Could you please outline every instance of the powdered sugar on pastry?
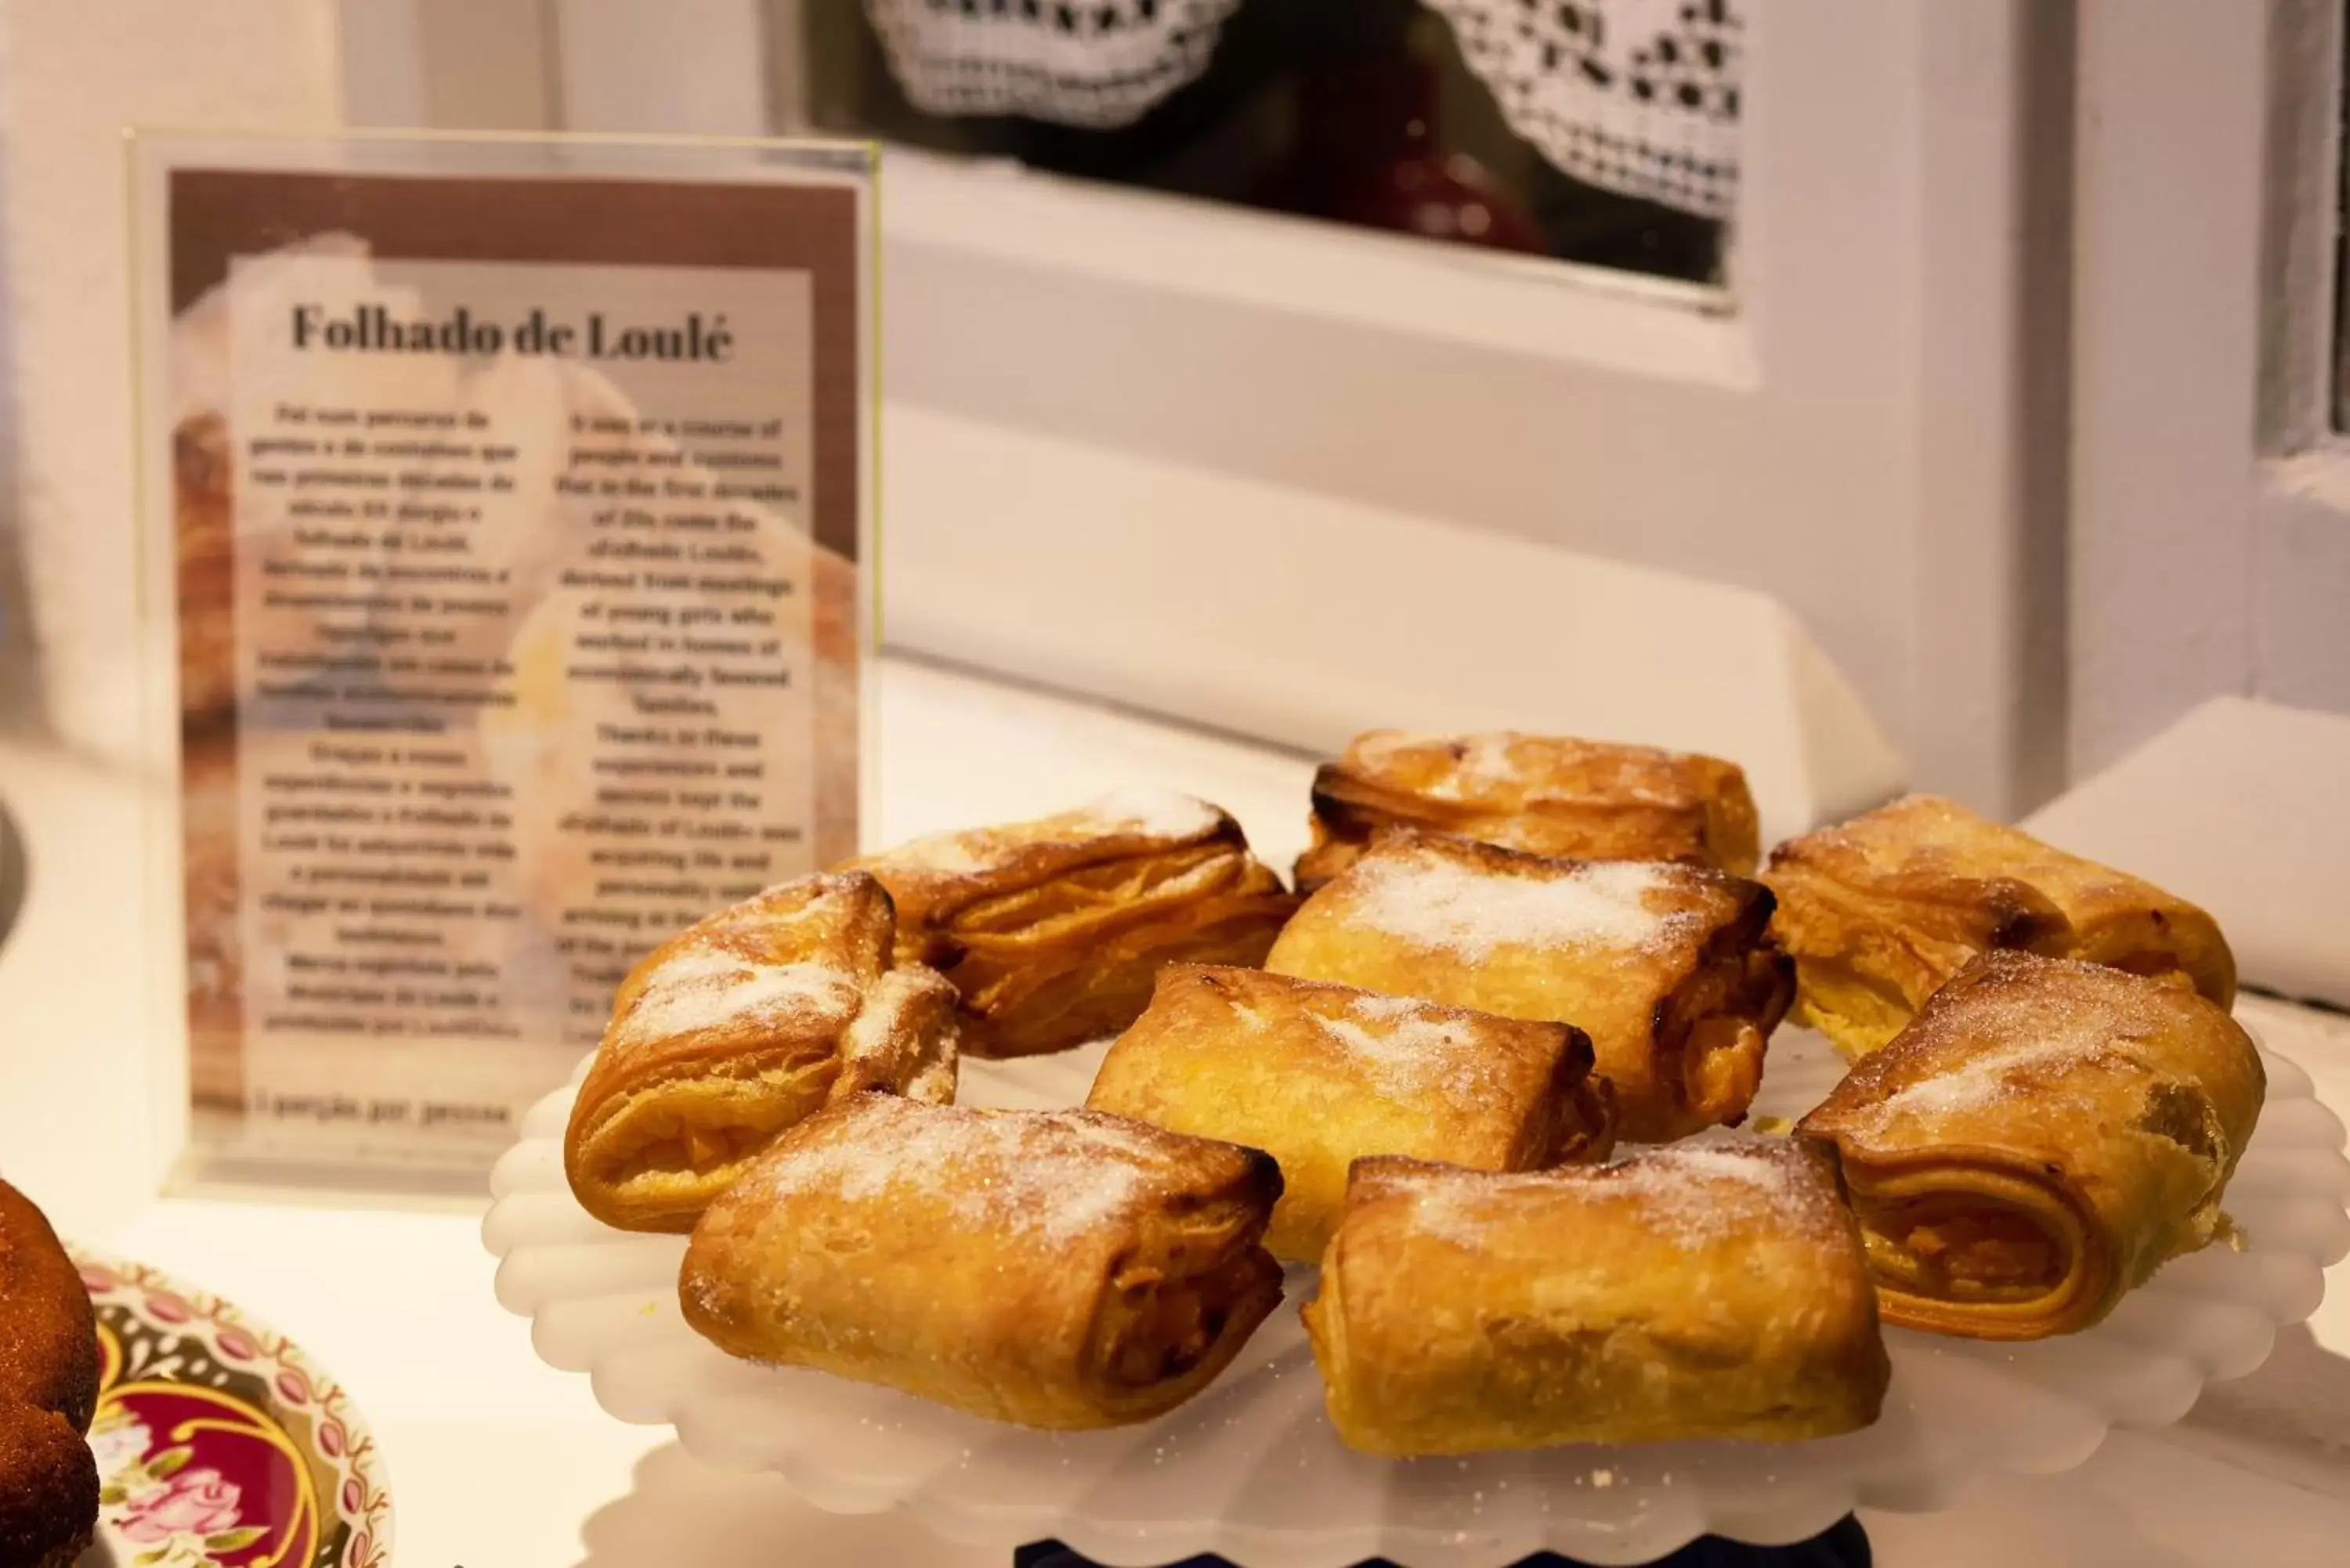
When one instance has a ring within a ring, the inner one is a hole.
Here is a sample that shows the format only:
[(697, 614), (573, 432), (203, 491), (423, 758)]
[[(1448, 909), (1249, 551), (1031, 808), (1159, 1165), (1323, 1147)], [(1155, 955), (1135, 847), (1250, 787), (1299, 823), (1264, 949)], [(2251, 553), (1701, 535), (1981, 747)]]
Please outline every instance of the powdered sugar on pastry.
[(1107, 1116), (1078, 1111), (989, 1111), (961, 1107), (926, 1107), (879, 1097), (859, 1106), (856, 1126), (833, 1125), (829, 1141), (776, 1150), (744, 1177), (740, 1195), (759, 1202), (818, 1192), (853, 1202), (897, 1190), (947, 1204), (962, 1224), (1030, 1233), (1050, 1246), (1073, 1245), (1139, 1201), (1173, 1174), (1178, 1157), (1164, 1135)]
[(1669, 869), (1646, 862), (1587, 862), (1559, 875), (1523, 876), (1482, 872), (1428, 853), (1386, 857), (1374, 854), (1357, 864), (1354, 873), (1355, 917), (1381, 930), (1427, 946), (1445, 949), (1474, 961), (1507, 945), (1627, 950), (1646, 948), (1666, 938), (1682, 916), (1649, 908), (1648, 895), (1665, 887)]
[(863, 1009), (841, 1034), (838, 1045), (842, 1074), (832, 1093), (837, 1096), (867, 1087), (889, 1086), (910, 1098), (938, 1105), (952, 1104), (959, 1080), (958, 1032), (954, 1016), (955, 994), (950, 982), (926, 967), (913, 966), (885, 973), (867, 995)]
[[(779, 919), (795, 924), (815, 919), (855, 893), (856, 877), (837, 874), (819, 873), (771, 885), (750, 898), (713, 913), (696, 924), (695, 929), (718, 929), (744, 925), (765, 929)], [(779, 900), (786, 907), (781, 915), (775, 909)]]
[(1427, 1016), (1440, 1016), (1449, 1010), (1441, 1006), (1414, 998), (1363, 992), (1350, 999), (1349, 1005), (1354, 1012), (1364, 1018), (1386, 1022)]
[(1739, 1232), (1797, 1232), (1844, 1221), (1810, 1155), (1785, 1142), (1742, 1141), (1711, 1145), (1687, 1145), (1650, 1151), (1618, 1165), (1510, 1176), (1445, 1172), (1414, 1173), (1413, 1224), (1430, 1234), (1470, 1249), (1484, 1246), (1489, 1230), (1506, 1218), (1514, 1194), (1546, 1191), (1570, 1194), (1586, 1202), (1634, 1202), (1650, 1231), (1677, 1246), (1698, 1247)]
[(610, 1044), (626, 1045), (738, 1023), (769, 1023), (810, 1010), (851, 1014), (859, 1003), (859, 989), (854, 977), (842, 970), (820, 963), (762, 964), (728, 952), (686, 950), (663, 961), (629, 1012), (615, 1023)]
[(1501, 1219), (1513, 1193), (1543, 1188), (1543, 1179), (1463, 1172), (1454, 1173), (1425, 1173), (1413, 1176), (1412, 1224), (1423, 1232), (1473, 1251), (1484, 1248), (1492, 1227)]
[(1596, 798), (1673, 806), (1691, 800), (1690, 766), (1704, 760), (1647, 746), (1529, 734), (1508, 730), (1454, 736), (1373, 732), (1357, 738), (1344, 764), (1364, 773), (1388, 775), (1409, 791), (1435, 800), (1523, 807), (1548, 801), (1588, 802)]
[(1514, 732), (1497, 732), (1465, 737), (1461, 741), (1457, 764), (1428, 792), (1433, 795), (1451, 799), (1474, 798), (1518, 780), (1521, 771), (1513, 758), (1513, 749), (1521, 737)]
[(977, 834), (964, 831), (936, 834), (910, 841), (875, 857), (872, 863), (899, 868), (950, 873), (973, 872), (984, 868), (991, 863), (976, 851)]
[(1385, 1093), (1404, 1096), (1440, 1091), (1466, 1096), (1490, 1085), (1493, 1076), (1491, 1052), (1444, 1017), (1443, 1010), (1407, 999), (1367, 996), (1349, 1003), (1350, 1016), (1316, 1012), (1310, 1015), (1324, 1035), (1340, 1047)]
[(2061, 1040), (2027, 1042), (1990, 1051), (1951, 1072), (1919, 1081), (1887, 1098), (1872, 1112), (1871, 1125), (1880, 1127), (1898, 1116), (1940, 1116), (1970, 1110), (2004, 1099), (2027, 1096), (2045, 1097), (2052, 1086), (2045, 1081), (2050, 1073), (2093, 1061), (2096, 1048), (2083, 1049), (2074, 1043)]
[(1082, 808), (1085, 814), (1108, 826), (1156, 838), (1188, 839), (1213, 833), (1222, 823), (1222, 814), (1214, 806), (1195, 797), (1167, 790), (1128, 788), (1107, 793)]
[(956, 874), (987, 871), (1030, 842), (1045, 837), (1067, 838), (1109, 831), (1178, 841), (1201, 837), (1215, 831), (1223, 819), (1217, 808), (1201, 800), (1172, 791), (1130, 788), (1111, 792), (1070, 813), (1003, 828), (974, 828), (919, 837), (872, 857), (868, 864), (899, 869)]
[(1790, 1146), (1693, 1145), (1655, 1151), (1605, 1169), (1600, 1179), (1611, 1196), (1638, 1201), (1650, 1228), (1679, 1245), (1694, 1246), (1742, 1231), (1769, 1230), (1792, 1232), (1818, 1223), (1820, 1191), (1817, 1177)]
[[(1454, 738), (1423, 737), (1420, 749), (1441, 754), (1432, 759), (1442, 770), (1422, 786), (1421, 793), (1437, 800), (1460, 801), (1477, 797), (1496, 787), (1514, 782), (1518, 772), (1512, 759), (1512, 747), (1518, 738), (1514, 732), (1496, 732)], [(1400, 747), (1384, 747), (1378, 761), (1390, 760)], [(1357, 753), (1367, 761), (1373, 760), (1367, 753)]]
[[(1963, 1017), (1970, 1038), (2002, 1042), (1952, 1062), (1949, 1067), (1908, 1085), (1868, 1109), (1867, 1125), (1877, 1129), (1902, 1116), (1937, 1117), (1970, 1111), (2003, 1099), (2029, 1097), (2043, 1101), (2062, 1092), (2061, 1077), (2069, 1071), (2085, 1067), (2101, 1073), (2129, 1070), (2123, 1053), (2115, 1049), (2138, 1032), (2152, 1033), (2153, 1024), (2140, 1020), (2137, 1031), (2121, 987), (2110, 986), (2093, 1006), (2074, 1005), (2051, 993), (2022, 993), (2002, 996), (1978, 992), (1965, 998)], [(1931, 1018), (1911, 1028), (1934, 1029)]]

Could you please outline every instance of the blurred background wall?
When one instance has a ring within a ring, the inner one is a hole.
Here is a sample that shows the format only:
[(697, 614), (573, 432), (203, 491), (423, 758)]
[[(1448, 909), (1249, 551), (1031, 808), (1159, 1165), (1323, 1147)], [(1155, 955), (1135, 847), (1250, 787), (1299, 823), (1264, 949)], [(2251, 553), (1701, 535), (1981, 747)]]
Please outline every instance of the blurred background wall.
[[(2350, 710), (2350, 465), (2334, 414), (2342, 29), (2340, 0), (1743, 0), (1732, 194), (1677, 208), (1531, 147), (1525, 85), (1475, 73), (1477, 1), (1215, 5), (1222, 43), (1146, 113), (1107, 130), (1025, 114), (940, 112), (904, 69), (897, 0), (17, 0), (0, 19), (0, 717), (125, 755), (136, 692), (121, 126), (331, 130), (340, 126), (885, 137), (889, 524), (901, 560), (890, 633), (902, 648), (1295, 742), (1281, 722), (1237, 721), (1255, 686), (1310, 707), (1328, 628), (1391, 623), (1387, 655), (1409, 659), (1414, 596), (1442, 587), (1464, 534), (1537, 542), (1561, 562), (1630, 563), (1755, 588), (1787, 606), (1909, 757), (1917, 782), (2016, 813), (2220, 693)], [(1720, 7), (1597, 0), (1557, 16), (1700, 19), (1560, 63), (1720, 98), (1687, 49)], [(1191, 650), (1138, 652), (1118, 635), (1162, 601), (1209, 607), (1234, 572), (1276, 584), (1287, 615), (1229, 625), (1200, 607)], [(1534, 626), (1483, 628), (1471, 664), (1557, 691), (1626, 672), (1554, 665)], [(1317, 195), (1295, 178), (1314, 151), (1379, 149), (1364, 168), (1451, 191), (1444, 203), (1368, 201), (1324, 166)], [(1347, 51), (1400, 17), (1414, 71)], [(1223, 559), (1180, 548), (1206, 516), (1247, 538)], [(1400, 529), (1419, 542), (1400, 564), (1348, 546)]]
[(0, 487), (0, 709), (16, 726), (43, 726), (80, 748), (123, 757), (136, 750), (140, 693), (130, 425), (133, 415), (124, 130), (130, 125), (312, 129), (339, 122), (341, 99), (336, 7), (315, 0), (26, 0), (0, 9), (0, 411), (5, 436)]

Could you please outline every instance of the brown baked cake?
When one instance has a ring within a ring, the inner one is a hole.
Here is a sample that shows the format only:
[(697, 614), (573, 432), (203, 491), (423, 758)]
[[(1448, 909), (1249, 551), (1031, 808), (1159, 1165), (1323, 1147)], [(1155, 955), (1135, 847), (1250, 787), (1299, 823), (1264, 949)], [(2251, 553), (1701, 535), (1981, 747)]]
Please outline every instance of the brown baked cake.
[(77, 1271), (40, 1211), (7, 1183), (0, 1181), (0, 1568), (66, 1568), (90, 1544), (99, 1506), (99, 1480), (94, 1458), (84, 1438), (97, 1400), (99, 1367), (92, 1305)]

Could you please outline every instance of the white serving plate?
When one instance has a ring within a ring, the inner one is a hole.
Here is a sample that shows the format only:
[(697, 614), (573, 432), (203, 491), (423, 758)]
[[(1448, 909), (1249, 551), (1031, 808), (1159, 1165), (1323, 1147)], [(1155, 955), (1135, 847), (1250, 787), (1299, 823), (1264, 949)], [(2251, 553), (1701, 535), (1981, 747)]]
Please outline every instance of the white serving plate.
[[(673, 1425), (685, 1448), (717, 1466), (777, 1472), (816, 1505), (844, 1513), (907, 1507), (944, 1536), (999, 1547), (1051, 1537), (1111, 1564), (1164, 1563), (1210, 1551), (1243, 1563), (1333, 1568), (1383, 1555), (1410, 1568), (1495, 1568), (1545, 1548), (1600, 1564), (1648, 1563), (1706, 1532), (1770, 1544), (1813, 1535), (1856, 1507), (1926, 1512), (1992, 1472), (2055, 1473), (2083, 1463), (2113, 1425), (2164, 1426), (2187, 1413), (2207, 1382), (2247, 1375), (2267, 1357), (2278, 1328), (2307, 1319), (2323, 1298), (2323, 1268), (2350, 1251), (2350, 1162), (2343, 1158), (2344, 1129), (2295, 1064), (2264, 1051), (2270, 1097), (2228, 1197), (2246, 1247), (2216, 1247), (2171, 1263), (2094, 1331), (2012, 1346), (1888, 1331), (1894, 1376), (1883, 1419), (1866, 1432), (1783, 1448), (1710, 1442), (1621, 1449), (1595, 1447), (1405, 1462), (1373, 1460), (1344, 1449), (1323, 1416), (1320, 1385), (1295, 1306), (1312, 1293), (1312, 1269), (1293, 1268), (1285, 1303), (1211, 1390), (1158, 1422), (1106, 1433), (1047, 1434), (987, 1423), (885, 1389), (729, 1359), (681, 1322), (674, 1287), (684, 1239), (625, 1234), (601, 1226), (575, 1203), (562, 1172), (560, 1139), (576, 1085), (543, 1099), (492, 1176), (495, 1202), (484, 1225), (502, 1304), (534, 1320), (534, 1346), (551, 1366), (590, 1374), (597, 1400), (622, 1421)], [(1082, 1100), (1102, 1047), (1032, 1062), (965, 1064), (964, 1102), (1058, 1106)], [(1843, 1065), (1821, 1037), (1792, 1028), (1775, 1034), (1757, 1115), (1792, 1118), (1825, 1097)]]

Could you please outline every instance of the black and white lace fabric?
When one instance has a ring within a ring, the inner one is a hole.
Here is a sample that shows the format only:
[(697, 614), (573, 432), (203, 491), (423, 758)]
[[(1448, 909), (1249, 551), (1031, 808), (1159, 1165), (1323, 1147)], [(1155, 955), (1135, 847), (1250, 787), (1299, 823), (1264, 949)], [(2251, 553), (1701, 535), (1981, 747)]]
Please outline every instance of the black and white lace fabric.
[(1464, 58), (1494, 94), (1513, 130), (1564, 172), (1588, 183), (1707, 217), (1728, 218), (1734, 205), (1738, 180), (1742, 48), (1751, 0), (1424, 0), (1451, 22)]
[(1223, 23), (1241, 0), (864, 0), (898, 84), (917, 109), (938, 117), (1014, 115), (1083, 129), (1111, 130), (1128, 125), (1205, 71)]

